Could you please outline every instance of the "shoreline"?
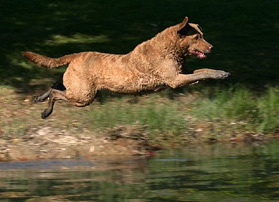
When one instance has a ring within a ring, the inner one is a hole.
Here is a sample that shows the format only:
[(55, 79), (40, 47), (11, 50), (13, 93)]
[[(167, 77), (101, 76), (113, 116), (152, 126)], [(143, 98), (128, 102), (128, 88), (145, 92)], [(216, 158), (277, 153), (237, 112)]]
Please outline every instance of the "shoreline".
[[(0, 92), (0, 102), (2, 106), (0, 110), (1, 119), (0, 126), (0, 161), (19, 161), (49, 159), (62, 159), (115, 157), (152, 156), (157, 150), (184, 147), (189, 145), (210, 144), (218, 142), (235, 144), (239, 142), (252, 143), (261, 143), (273, 138), (278, 138), (277, 121), (274, 116), (279, 106), (272, 96), (278, 89), (270, 89), (269, 96), (265, 95), (257, 98), (260, 108), (255, 108), (255, 100), (250, 107), (249, 95), (241, 89), (226, 96), (219, 92), (214, 98), (209, 99), (206, 94), (192, 93), (178, 94), (175, 98), (171, 99), (161, 94), (137, 97), (131, 96), (109, 98), (103, 102), (96, 102), (87, 107), (81, 108), (73, 107), (63, 102), (58, 103), (52, 116), (45, 120), (40, 119), (40, 113), (45, 107), (47, 103), (32, 104), (32, 95), (28, 95), (16, 93), (14, 89), (2, 88)], [(262, 103), (274, 103), (274, 107), (270, 108), (263, 108)], [(259, 115), (257, 109), (262, 110)], [(242, 102), (248, 100), (248, 103)]]
[[(161, 145), (153, 145), (146, 140), (133, 137), (135, 130), (139, 130), (135, 127), (120, 127), (114, 131), (114, 136), (99, 134), (93, 135), (89, 133), (86, 134), (74, 135), (66, 131), (60, 131), (47, 127), (42, 128), (31, 134), (27, 134), (21, 137), (8, 140), (0, 140), (0, 162), (13, 161), (47, 160), (54, 159), (58, 160), (63, 159), (96, 159), (107, 158), (112, 159), (142, 157), (149, 157), (155, 155), (157, 150), (174, 149), (178, 149), (183, 147), (205, 145), (218, 143), (231, 144), (239, 144), (243, 143), (248, 144), (262, 144), (278, 137), (279, 136), (268, 136), (261, 134), (245, 134), (241, 137), (223, 140), (219, 140), (210, 138), (206, 141), (194, 138), (183, 144), (173, 143), (165, 147)], [(117, 138), (115, 131), (119, 131)]]

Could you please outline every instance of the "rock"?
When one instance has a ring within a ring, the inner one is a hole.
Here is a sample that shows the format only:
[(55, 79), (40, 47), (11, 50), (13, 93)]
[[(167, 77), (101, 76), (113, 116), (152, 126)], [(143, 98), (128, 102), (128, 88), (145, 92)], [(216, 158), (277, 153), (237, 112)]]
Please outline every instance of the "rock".
[(30, 199), (29, 199), (24, 202), (68, 202), (70, 201), (61, 197), (51, 196), (49, 197), (37, 197)]

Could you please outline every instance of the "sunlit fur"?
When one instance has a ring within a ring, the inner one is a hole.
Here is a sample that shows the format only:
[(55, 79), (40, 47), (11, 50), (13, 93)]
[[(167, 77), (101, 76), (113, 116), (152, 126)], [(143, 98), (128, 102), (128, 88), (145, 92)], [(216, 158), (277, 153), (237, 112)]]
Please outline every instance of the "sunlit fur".
[[(109, 54), (97, 52), (84, 52), (68, 55), (58, 58), (51, 58), (30, 52), (23, 52), (24, 56), (31, 61), (40, 66), (51, 68), (69, 64), (63, 78), (63, 83), (66, 89), (65, 91), (57, 92), (53, 95), (50, 94), (50, 98), (56, 100), (62, 99), (67, 101), (76, 106), (85, 106), (91, 103), (94, 99), (97, 91), (104, 89), (119, 93), (136, 93), (145, 90), (155, 90), (162, 87), (167, 86), (174, 88), (202, 79), (220, 77), (212, 75), (201, 75), (191, 74), (186, 77), (182, 76), (181, 71), (182, 66), (185, 61), (186, 56), (193, 55), (193, 51), (196, 50), (206, 53), (210, 52), (212, 46), (203, 39), (203, 34), (197, 24), (188, 23), (187, 17), (180, 23), (170, 27), (157, 34), (155, 37), (140, 44), (133, 50), (127, 54)], [(196, 30), (196, 34), (186, 35), (179, 34), (180, 30), (184, 29), (186, 25)]]

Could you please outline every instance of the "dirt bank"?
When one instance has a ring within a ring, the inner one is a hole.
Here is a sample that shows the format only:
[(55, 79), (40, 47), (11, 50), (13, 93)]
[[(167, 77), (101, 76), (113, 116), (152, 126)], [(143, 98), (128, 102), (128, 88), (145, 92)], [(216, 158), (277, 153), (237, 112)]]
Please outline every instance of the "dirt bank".
[[(193, 100), (193, 96), (184, 96), (177, 101), (161, 97), (156, 97), (156, 103), (150, 104), (153, 98), (141, 97), (141, 101), (135, 104), (133, 99), (128, 98), (118, 101), (117, 98), (104, 104), (96, 102), (89, 106), (84, 108), (77, 108), (63, 102), (58, 102), (53, 115), (44, 121), (40, 117), (40, 113), (45, 107), (47, 103), (40, 103), (36, 104), (32, 103), (32, 97), (34, 93), (28, 95), (16, 93), (13, 89), (3, 88), (0, 91), (0, 161), (13, 161), (26, 160), (49, 159), (82, 158), (106, 158), (129, 157), (137, 155), (146, 156), (153, 155), (156, 149), (176, 147), (195, 144), (212, 143), (223, 141), (228, 142), (262, 142), (267, 139), (279, 136), (277, 131), (269, 136), (244, 129), (247, 123), (241, 122), (230, 122), (219, 125), (217, 121), (201, 121), (187, 113), (188, 108)], [(178, 111), (171, 110), (167, 113), (166, 108), (173, 103), (177, 103), (173, 107), (186, 112), (177, 116)], [(130, 125), (128, 119), (137, 119), (134, 117), (141, 118), (149, 118), (139, 123), (135, 120)], [(160, 104), (163, 104), (158, 112), (151, 109)], [(150, 108), (142, 108), (138, 111), (133, 110), (148, 105)], [(115, 113), (108, 113), (114, 110)], [(96, 127), (102, 125), (104, 127)], [(118, 119), (123, 121), (118, 122)]]
[[(45, 127), (32, 132), (32, 134), (26, 134), (20, 138), (10, 139), (0, 139), (0, 161), (20, 161), (27, 160), (50, 159), (86, 158), (100, 158), (106, 156), (106, 158), (115, 157), (141, 155), (150, 155), (150, 151), (151, 147), (147, 145), (145, 140), (143, 139), (136, 138), (132, 132), (137, 130), (130, 128), (121, 128), (117, 129), (118, 135), (111, 136), (103, 135), (93, 135), (88, 132), (78, 135), (73, 135), (66, 131), (60, 131), (49, 127)], [(124, 136), (129, 132), (129, 138)]]
[[(31, 131), (25, 135), (19, 138), (7, 139), (0, 139), (0, 161), (21, 161), (45, 159), (63, 159), (86, 158), (90, 159), (111, 158), (130, 158), (134, 156), (139, 156), (146, 157), (154, 155), (155, 151), (163, 148), (156, 145), (151, 145), (146, 136), (143, 128), (136, 125), (131, 126), (121, 126), (108, 130), (104, 131), (104, 134), (93, 134), (89, 131), (76, 135), (64, 130), (60, 130), (49, 127), (45, 127)], [(271, 138), (267, 138), (263, 135), (259, 134), (244, 134), (241, 139), (234, 139), (226, 140), (226, 143), (235, 143), (242, 142), (250, 144), (253, 143), (260, 144)], [(206, 142), (201, 142), (201, 140), (197, 138), (192, 138), (191, 144), (209, 144), (216, 143), (217, 140), (210, 139)]]

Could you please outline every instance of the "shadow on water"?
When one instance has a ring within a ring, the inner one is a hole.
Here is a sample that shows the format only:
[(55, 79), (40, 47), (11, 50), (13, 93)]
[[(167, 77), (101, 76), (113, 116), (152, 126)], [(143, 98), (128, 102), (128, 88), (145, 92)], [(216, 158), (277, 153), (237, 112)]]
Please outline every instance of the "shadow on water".
[(220, 144), (203, 146), (172, 151), (165, 151), (150, 159), (104, 161), (74, 160), (7, 163), (0, 163), (0, 200), (5, 202), (22, 201), (107, 201), (210, 201), (279, 201), (279, 154), (278, 149), (279, 143), (277, 139), (264, 145), (245, 146), (241, 145), (228, 145)]
[[(55, 80), (61, 78), (63, 70), (50, 71), (31, 65), (24, 60), (20, 54), (21, 51), (28, 50), (55, 57), (71, 53), (92, 50), (113, 53), (126, 53), (133, 49), (137, 44), (152, 37), (157, 33), (167, 27), (181, 21), (185, 15), (189, 16), (191, 22), (197, 22), (203, 27), (207, 40), (214, 44), (214, 51), (205, 61), (192, 60), (188, 63), (192, 68), (203, 67), (219, 68), (232, 72), (232, 77), (226, 82), (235, 83), (243, 83), (254, 87), (259, 85), (272, 84), (277, 84), (278, 66), (276, 61), (279, 52), (277, 35), (278, 31), (279, 15), (276, 9), (279, 5), (278, 1), (248, 0), (244, 2), (234, 1), (213, 0), (205, 1), (184, 1), (180, 0), (144, 1), (133, 2), (125, 0), (102, 1), (98, 0), (72, 1), (59, 0), (54, 2), (49, 0), (43, 1), (30, 0), (19, 2), (15, 0), (1, 2), (0, 15), (0, 37), (1, 41), (0, 52), (0, 84), (12, 86), (23, 92), (27, 92), (36, 88), (49, 86)], [(42, 80), (36, 84), (36, 80)]]

